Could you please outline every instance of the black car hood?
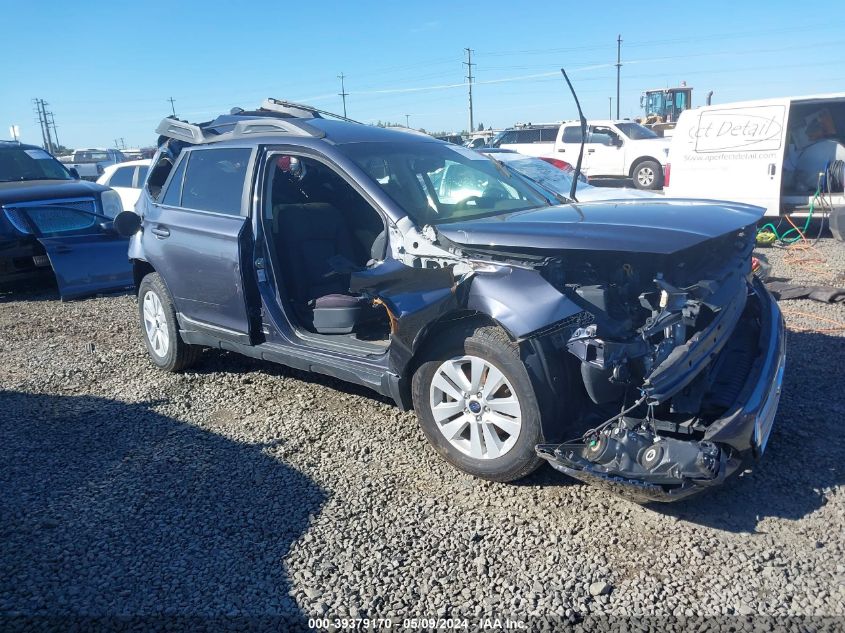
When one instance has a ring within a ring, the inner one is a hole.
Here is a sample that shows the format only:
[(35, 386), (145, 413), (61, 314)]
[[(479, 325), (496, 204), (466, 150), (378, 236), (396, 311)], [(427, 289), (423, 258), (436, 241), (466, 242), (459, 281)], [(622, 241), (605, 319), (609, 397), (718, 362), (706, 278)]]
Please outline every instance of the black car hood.
[(763, 216), (764, 209), (749, 205), (717, 201), (672, 199), (650, 200), (607, 201), (547, 207), (477, 219), (436, 225), (437, 233), (453, 243), (483, 249), (520, 250), (572, 250), (617, 251), (669, 254), (753, 224)]
[(109, 188), (92, 182), (76, 180), (33, 180), (31, 181), (22, 181), (0, 182), (0, 206), (12, 203), (80, 197), (85, 196), (90, 197), (99, 192), (105, 191)]

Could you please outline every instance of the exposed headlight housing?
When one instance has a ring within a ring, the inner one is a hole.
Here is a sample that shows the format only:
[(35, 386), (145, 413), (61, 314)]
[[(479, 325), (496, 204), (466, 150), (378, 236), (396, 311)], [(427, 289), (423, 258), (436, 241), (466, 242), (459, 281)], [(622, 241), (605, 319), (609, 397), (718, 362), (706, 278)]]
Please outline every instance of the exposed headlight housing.
[(123, 211), (122, 203), (119, 194), (113, 190), (110, 189), (101, 193), (101, 203), (103, 215), (113, 219), (118, 214)]

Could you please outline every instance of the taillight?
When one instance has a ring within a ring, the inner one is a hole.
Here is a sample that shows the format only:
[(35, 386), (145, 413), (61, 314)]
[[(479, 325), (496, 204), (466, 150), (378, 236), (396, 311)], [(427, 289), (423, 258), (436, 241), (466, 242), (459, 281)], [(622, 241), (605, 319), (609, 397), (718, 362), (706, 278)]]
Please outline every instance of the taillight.
[(670, 183), (671, 166), (668, 162), (664, 167), (664, 180), (663, 185), (664, 187), (668, 187)]
[(568, 172), (574, 171), (573, 166), (567, 162), (556, 158), (548, 157), (539, 157), (544, 161), (548, 163), (561, 170)]

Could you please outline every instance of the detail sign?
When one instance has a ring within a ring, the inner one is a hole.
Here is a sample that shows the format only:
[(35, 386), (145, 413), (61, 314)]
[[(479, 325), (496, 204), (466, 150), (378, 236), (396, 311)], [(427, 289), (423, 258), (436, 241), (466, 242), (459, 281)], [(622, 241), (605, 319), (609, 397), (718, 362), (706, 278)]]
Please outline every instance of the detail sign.
[(760, 151), (773, 151), (781, 149), (786, 108), (783, 104), (718, 110), (706, 110), (700, 114), (698, 125), (689, 129), (690, 138), (695, 140), (695, 151), (705, 153), (709, 152)]

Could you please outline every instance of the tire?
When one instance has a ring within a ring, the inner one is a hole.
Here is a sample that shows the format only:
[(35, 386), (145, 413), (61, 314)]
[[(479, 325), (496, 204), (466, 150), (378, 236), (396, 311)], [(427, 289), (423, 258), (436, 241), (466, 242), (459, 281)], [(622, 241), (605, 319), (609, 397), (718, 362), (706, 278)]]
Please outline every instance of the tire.
[(663, 175), (662, 168), (658, 162), (653, 160), (645, 160), (638, 164), (633, 171), (632, 176), (634, 186), (639, 189), (648, 190), (658, 189), (662, 187), (663, 181)]
[[(535, 446), (542, 442), (541, 416), (535, 393), (517, 347), (500, 327), (483, 326), (469, 332), (442, 339), (429, 350), (425, 361), (417, 368), (412, 381), (412, 397), (420, 425), (428, 440), (446, 461), (462, 471), (480, 478), (501, 482), (517, 480), (536, 470), (543, 463), (535, 451)], [(472, 388), (473, 363), (480, 379), (475, 381), (481, 390), (475, 394), (454, 389), (461, 379), (463, 388)], [(448, 375), (457, 377), (452, 382), (444, 381)], [(433, 408), (442, 404), (438, 412)]]
[(181, 371), (196, 363), (202, 351), (202, 347), (185, 344), (179, 335), (176, 314), (170, 294), (158, 273), (149, 273), (142, 280), (139, 286), (138, 297), (139, 316), (142, 333), (149, 357), (155, 366), (165, 371), (172, 372)]

